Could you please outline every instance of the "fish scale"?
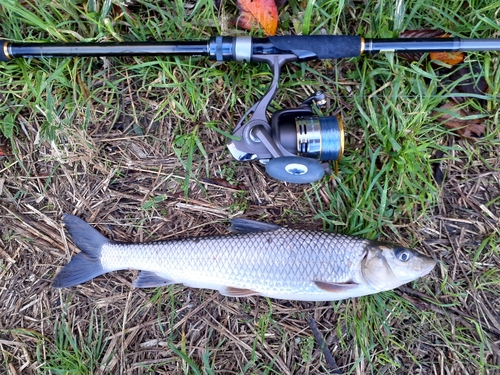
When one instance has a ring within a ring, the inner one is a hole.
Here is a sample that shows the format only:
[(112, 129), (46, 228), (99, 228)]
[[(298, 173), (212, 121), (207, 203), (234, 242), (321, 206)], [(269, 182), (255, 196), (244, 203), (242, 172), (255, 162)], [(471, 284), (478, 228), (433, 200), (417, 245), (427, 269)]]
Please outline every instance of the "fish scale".
[(143, 243), (122, 243), (111, 241), (77, 217), (65, 214), (63, 219), (74, 242), (82, 250), (59, 273), (52, 282), (53, 287), (60, 288), (76, 285), (108, 272), (126, 269), (133, 269), (142, 271), (134, 282), (135, 287), (155, 287), (178, 283), (193, 287), (216, 289), (226, 296), (245, 296), (257, 294), (264, 296), (291, 300), (320, 301), (335, 300), (375, 293), (394, 288), (430, 272), (436, 263), (432, 259), (408, 249), (344, 235), (284, 228), (274, 225), (243, 219), (232, 219), (233, 231), (240, 233), (233, 235), (191, 238), (167, 241)]

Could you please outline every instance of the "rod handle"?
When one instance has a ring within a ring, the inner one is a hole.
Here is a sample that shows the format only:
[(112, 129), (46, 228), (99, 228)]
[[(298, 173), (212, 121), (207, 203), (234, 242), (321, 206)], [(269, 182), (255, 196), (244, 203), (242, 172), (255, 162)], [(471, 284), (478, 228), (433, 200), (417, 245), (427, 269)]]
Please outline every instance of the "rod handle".
[(363, 39), (359, 36), (322, 35), (291, 35), (287, 36), (275, 36), (269, 37), (270, 42), (278, 49), (284, 51), (289, 51), (296, 55), (300, 60), (317, 59), (333, 59), (355, 57), (362, 55)]

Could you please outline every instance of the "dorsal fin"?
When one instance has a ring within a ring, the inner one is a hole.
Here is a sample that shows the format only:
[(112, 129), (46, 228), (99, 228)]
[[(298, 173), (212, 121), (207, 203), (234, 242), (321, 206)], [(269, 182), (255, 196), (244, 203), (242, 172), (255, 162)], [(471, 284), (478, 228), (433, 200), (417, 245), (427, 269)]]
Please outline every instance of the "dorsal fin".
[(254, 233), (261, 232), (274, 231), (282, 228), (281, 226), (273, 224), (252, 220), (239, 218), (235, 218), (230, 221), (232, 225), (229, 230), (233, 232), (242, 234), (245, 233)]

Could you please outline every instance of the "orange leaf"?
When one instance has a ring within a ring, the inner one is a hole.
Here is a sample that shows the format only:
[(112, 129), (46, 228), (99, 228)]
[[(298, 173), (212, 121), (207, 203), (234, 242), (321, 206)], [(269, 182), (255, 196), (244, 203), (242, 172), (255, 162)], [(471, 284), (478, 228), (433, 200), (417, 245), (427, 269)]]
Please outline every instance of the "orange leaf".
[[(460, 63), (464, 60), (465, 56), (466, 55), (462, 52), (432, 52), (434, 53), (430, 53), (430, 56), (431, 60), (436, 60), (440, 61), (449, 65), (455, 65)], [(452, 37), (448, 34), (444, 34), (438, 37), (442, 38), (448, 38)]]
[(430, 55), (431, 60), (438, 60), (446, 64), (451, 65), (455, 65), (461, 63), (464, 59), (464, 53), (460, 52), (431, 52)]
[(240, 10), (240, 16), (238, 20), (238, 26), (247, 30), (250, 30), (259, 25), (261, 26), (267, 35), (275, 35), (277, 29), (278, 19), (278, 13), (276, 4), (274, 0), (237, 0), (237, 5)]

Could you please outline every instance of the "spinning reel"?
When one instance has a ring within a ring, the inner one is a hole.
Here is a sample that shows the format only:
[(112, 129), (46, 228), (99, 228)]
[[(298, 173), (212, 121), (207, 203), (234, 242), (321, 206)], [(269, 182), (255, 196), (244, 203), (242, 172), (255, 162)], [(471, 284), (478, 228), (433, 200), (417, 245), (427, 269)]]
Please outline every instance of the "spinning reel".
[(342, 157), (344, 148), (344, 135), (343, 124), (340, 118), (336, 116), (321, 117), (314, 114), (312, 105), (319, 107), (326, 105), (326, 97), (323, 92), (318, 91), (306, 99), (297, 108), (285, 109), (274, 112), (269, 122), (266, 112), (277, 91), (281, 66), (287, 61), (287, 57), (279, 56), (279, 58), (271, 58), (265, 59), (273, 70), (273, 78), (270, 88), (263, 98), (253, 105), (239, 122), (232, 134), (240, 139), (234, 140), (228, 144), (228, 148), (235, 159), (241, 161), (258, 160), (266, 166), (266, 172), (272, 177), (279, 180), (294, 183), (308, 183), (316, 181), (322, 178), (324, 174), (331, 174), (330, 161), (338, 161)]

